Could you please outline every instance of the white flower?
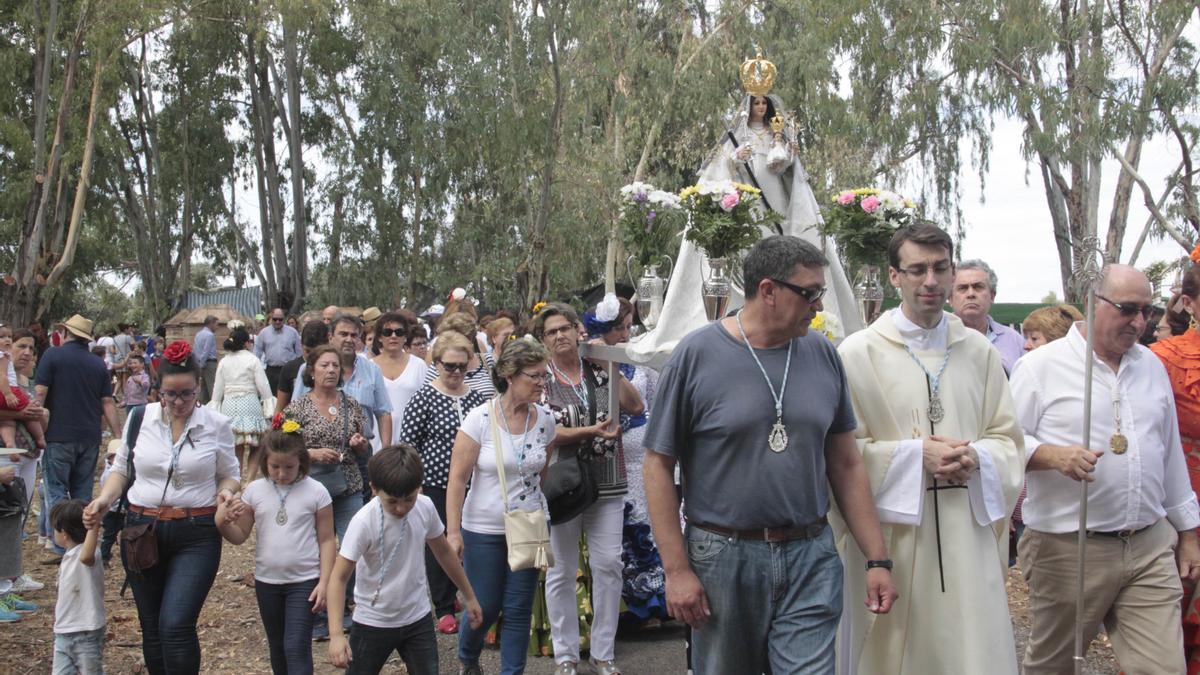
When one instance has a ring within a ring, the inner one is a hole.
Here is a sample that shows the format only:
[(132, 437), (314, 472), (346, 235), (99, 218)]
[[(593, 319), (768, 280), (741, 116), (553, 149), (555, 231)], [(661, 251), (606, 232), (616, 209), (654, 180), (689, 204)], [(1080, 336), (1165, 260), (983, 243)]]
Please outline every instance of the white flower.
[(877, 196), (880, 201), (882, 208), (886, 211), (898, 211), (905, 209), (905, 199), (896, 193), (891, 191), (881, 191)]
[(717, 181), (701, 180), (697, 185), (699, 189), (698, 192), (700, 195), (711, 196), (716, 195), (718, 198), (722, 195), (735, 189), (732, 184), (732, 181), (724, 180)]
[(649, 202), (661, 208), (668, 209), (680, 209), (680, 199), (676, 194), (660, 190), (654, 190), (649, 193), (648, 198)]
[(227, 323), (227, 328), (231, 331), (241, 328), (245, 328), (245, 323), (238, 319), (233, 319)]
[(608, 293), (597, 306), (595, 312), (597, 319), (603, 322), (610, 322), (615, 320), (619, 314), (620, 306), (617, 296), (612, 293)]
[(453, 300), (460, 301), (466, 297), (466, 292), (463, 288), (459, 287), (454, 289), (451, 294), (451, 299)]

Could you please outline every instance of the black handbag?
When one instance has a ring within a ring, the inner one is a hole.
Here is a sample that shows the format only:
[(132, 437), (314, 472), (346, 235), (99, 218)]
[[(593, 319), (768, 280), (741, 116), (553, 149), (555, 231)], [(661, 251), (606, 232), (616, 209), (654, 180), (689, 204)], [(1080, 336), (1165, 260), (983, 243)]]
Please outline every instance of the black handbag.
[(6, 518), (23, 515), (26, 511), (27, 499), (27, 494), (24, 481), (20, 476), (15, 476), (7, 486), (0, 486), (0, 518)]
[[(547, 500), (551, 524), (556, 525), (567, 522), (578, 516), (598, 500), (598, 491), (594, 468), (590, 459), (580, 456), (580, 450), (586, 441), (560, 448), (558, 460), (550, 466), (542, 483), (542, 490)], [(581, 375), (588, 392), (587, 425), (594, 424), (597, 418), (595, 388), (590, 368), (585, 367)]]
[[(338, 497), (347, 494), (349, 490), (349, 486), (341, 461), (333, 463), (314, 462), (310, 463), (309, 476), (324, 486), (332, 497)], [(343, 456), (347, 450), (349, 427), (348, 407), (345, 394), (340, 392), (341, 402), (341, 412), (343, 420), (343, 428), (339, 451)]]

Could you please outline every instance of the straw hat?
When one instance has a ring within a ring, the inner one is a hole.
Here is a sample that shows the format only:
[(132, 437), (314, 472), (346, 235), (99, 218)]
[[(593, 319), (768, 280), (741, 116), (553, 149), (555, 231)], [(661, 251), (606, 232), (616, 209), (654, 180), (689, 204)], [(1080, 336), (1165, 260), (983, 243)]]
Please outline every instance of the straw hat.
[(381, 310), (377, 307), (373, 306), (367, 308), (363, 313), (361, 318), (364, 323), (369, 323), (378, 319), (382, 314)]
[(92, 332), (93, 328), (93, 321), (78, 314), (75, 314), (66, 321), (60, 324), (72, 334), (90, 341), (93, 340)]

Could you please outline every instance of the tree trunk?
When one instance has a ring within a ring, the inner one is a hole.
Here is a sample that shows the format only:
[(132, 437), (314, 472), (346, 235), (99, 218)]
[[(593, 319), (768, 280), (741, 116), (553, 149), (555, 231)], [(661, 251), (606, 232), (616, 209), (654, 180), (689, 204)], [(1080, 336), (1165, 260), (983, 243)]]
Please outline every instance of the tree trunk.
[(299, 310), (303, 301), (306, 288), (307, 274), (307, 214), (304, 202), (302, 145), (300, 103), (300, 77), (294, 21), (290, 12), (285, 12), (283, 19), (285, 66), (288, 99), (290, 167), (294, 225), (293, 236), (291, 287), (294, 293), (290, 309), (293, 313)]
[(525, 300), (525, 307), (531, 307), (547, 293), (546, 238), (545, 234), (550, 212), (555, 172), (561, 141), (561, 130), (564, 102), (563, 82), (561, 76), (557, 40), (557, 22), (564, 8), (561, 4), (555, 10), (550, 7), (550, 3), (543, 3), (547, 22), (547, 40), (554, 92), (554, 99), (547, 131), (547, 142), (541, 175), (541, 192), (537, 212), (531, 228), (526, 264), (528, 275), (528, 287)]

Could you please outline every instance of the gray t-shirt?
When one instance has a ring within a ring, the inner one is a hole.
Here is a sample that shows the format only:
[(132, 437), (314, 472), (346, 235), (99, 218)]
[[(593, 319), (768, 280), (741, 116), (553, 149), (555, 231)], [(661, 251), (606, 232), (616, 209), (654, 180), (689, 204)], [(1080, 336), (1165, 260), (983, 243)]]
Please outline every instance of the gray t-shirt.
[[(777, 454), (768, 447), (768, 435), (775, 422), (775, 406), (768, 385), (746, 346), (715, 322), (686, 336), (677, 346), (662, 373), (644, 443), (648, 450), (676, 457), (681, 464), (685, 515), (693, 522), (735, 529), (797, 526), (815, 521), (829, 511), (824, 447), (827, 435), (852, 431), (857, 427), (843, 366), (834, 346), (815, 330), (792, 341), (793, 351), (782, 417), (789, 437), (786, 451)], [(784, 372), (788, 348), (755, 350), (777, 391)]]

